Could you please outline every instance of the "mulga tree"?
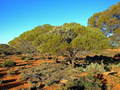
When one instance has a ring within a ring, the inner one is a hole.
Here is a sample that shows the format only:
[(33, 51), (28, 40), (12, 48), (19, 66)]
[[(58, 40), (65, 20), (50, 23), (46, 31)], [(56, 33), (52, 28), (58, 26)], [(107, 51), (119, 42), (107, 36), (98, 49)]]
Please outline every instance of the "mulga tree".
[(32, 45), (30, 41), (25, 40), (23, 39), (18, 38), (14, 39), (14, 40), (9, 42), (10, 46), (14, 48), (18, 51), (22, 53), (33, 53), (37, 52), (36, 48)]
[(120, 35), (118, 34), (117, 33), (118, 28), (120, 31), (120, 1), (118, 4), (114, 5), (113, 5), (109, 8), (106, 10), (105, 11), (94, 14), (93, 16), (89, 18), (88, 22), (88, 26), (95, 27), (101, 29), (102, 32), (108, 37), (110, 37), (112, 45), (114, 46), (118, 46), (116, 47), (120, 46), (119, 44), (120, 44), (118, 41), (118, 38)]
[(77, 48), (78, 50), (82, 52), (83, 51), (100, 50), (99, 49), (101, 50), (102, 49), (110, 48), (109, 47), (111, 46), (110, 43), (109, 39), (98, 29), (94, 28), (87, 27), (85, 31), (83, 33), (85, 34), (81, 35), (81, 34), (76, 37), (72, 42), (73, 43), (71, 43), (73, 48)]
[(13, 48), (6, 44), (0, 44), (0, 54), (11, 55), (11, 54), (15, 54), (17, 52), (16, 49)]

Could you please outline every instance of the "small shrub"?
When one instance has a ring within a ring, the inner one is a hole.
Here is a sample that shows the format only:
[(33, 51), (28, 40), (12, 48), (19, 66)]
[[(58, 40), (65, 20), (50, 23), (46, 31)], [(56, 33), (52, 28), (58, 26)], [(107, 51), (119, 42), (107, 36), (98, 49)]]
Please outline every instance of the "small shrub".
[(120, 63), (119, 62), (116, 66), (116, 67), (120, 67)]
[(78, 68), (80, 72), (85, 72), (85, 68), (81, 67)]
[(120, 63), (116, 64), (111, 64), (108, 66), (106, 66), (110, 68), (110, 71), (119, 72), (120, 67)]
[(105, 71), (111, 71), (112, 69), (112, 65), (110, 63), (109, 65), (105, 65), (104, 67)]
[(42, 60), (43, 60), (47, 58), (45, 56), (41, 56), (41, 57), (38, 58)]
[(0, 65), (3, 67), (11, 67), (16, 65), (16, 62), (15, 62), (11, 60), (6, 60)]
[(21, 76), (20, 80), (23, 81), (27, 80), (28, 76), (27, 74), (23, 73), (21, 73), (20, 76)]
[(10, 70), (6, 73), (9, 75), (15, 75), (16, 73), (16, 71)]
[(25, 60), (34, 60), (34, 58), (30, 56), (24, 56), (20, 59)]
[(3, 67), (1, 63), (0, 66), (1, 67)]
[(53, 60), (58, 60), (58, 57), (53, 57)]
[(88, 76), (80, 77), (79, 79), (72, 81), (68, 83), (64, 86), (63, 86), (58, 90), (101, 90), (102, 86), (102, 82), (98, 79), (97, 79), (94, 77), (90, 75)]
[(0, 80), (0, 84), (3, 84), (4, 82), (4, 80)]
[(16, 53), (16, 50), (12, 47), (6, 44), (0, 44), (0, 54), (7, 55), (12, 55)]
[(49, 63), (44, 63), (39, 66), (35, 67), (25, 70), (22, 71), (22, 75), (21, 73), (23, 79), (22, 80), (30, 81), (29, 80), (32, 82), (35, 80), (39, 82), (42, 82), (46, 85), (44, 86), (51, 86), (51, 85), (60, 83), (61, 80), (69, 80), (67, 81), (72, 80), (75, 78), (78, 78), (73, 76), (77, 76), (76, 75), (81, 73), (79, 69), (78, 68), (74, 68), (68, 65), (63, 64)]
[(61, 87), (57, 90), (85, 90), (83, 89), (85, 88), (80, 85), (78, 85), (77, 81), (72, 81), (74, 82), (70, 82), (64, 86)]
[(3, 59), (7, 56), (4, 54), (0, 54), (0, 58)]
[(104, 65), (102, 64), (92, 63), (86, 67), (86, 72), (88, 72), (90, 74), (99, 74), (105, 72)]

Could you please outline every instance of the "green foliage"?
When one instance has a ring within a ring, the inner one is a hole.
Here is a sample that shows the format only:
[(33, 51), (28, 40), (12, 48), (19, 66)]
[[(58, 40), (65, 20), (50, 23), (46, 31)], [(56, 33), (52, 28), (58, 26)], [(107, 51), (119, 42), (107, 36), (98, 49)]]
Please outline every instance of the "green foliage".
[[(99, 13), (94, 14), (93, 16), (89, 18), (88, 23), (88, 25), (92, 27), (96, 27), (102, 30), (106, 36), (110, 37), (111, 41), (113, 46), (118, 47), (120, 46), (120, 40), (119, 39), (120, 35), (119, 30), (120, 32), (120, 3), (119, 3), (115, 5), (112, 5), (111, 7), (104, 11)], [(112, 35), (113, 36), (110, 35), (111, 33)]]
[(33, 45), (32, 46), (30, 41), (19, 38), (15, 38), (14, 40), (9, 42), (9, 44), (13, 47), (18, 51), (24, 53), (33, 53), (38, 51), (36, 49)]
[(52, 34), (54, 35), (51, 34), (47, 37), (50, 39), (46, 40), (48, 41), (44, 43), (38, 47), (40, 52), (45, 53), (49, 53), (47, 52), (51, 53), (55, 53), (59, 47), (62, 43), (61, 37), (58, 35), (56, 35)]
[[(30, 31), (25, 32), (18, 37), (13, 40), (9, 42), (10, 45), (15, 48), (19, 51), (25, 53), (32, 53), (37, 52), (37, 50), (36, 45), (34, 45), (36, 44), (40, 41), (39, 40), (39, 38), (37, 42), (36, 42), (35, 41), (36, 41), (37, 38), (41, 35), (46, 33), (50, 30), (52, 30), (53, 26), (46, 24), (45, 25), (36, 27), (32, 30)], [(35, 44), (34, 43), (34, 41), (35, 43)]]
[(5, 81), (6, 80), (0, 80), (0, 84), (3, 84)]
[(6, 74), (11, 75), (15, 75), (16, 73), (16, 71), (10, 70), (6, 72), (8, 73)]
[(41, 53), (58, 54), (60, 55), (69, 54), (74, 54), (78, 52), (79, 51), (85, 51), (83, 50), (89, 51), (99, 49), (109, 48), (109, 41), (106, 36), (104, 36), (102, 32), (99, 30), (95, 28), (86, 27), (79, 25), (81, 24), (75, 23), (65, 23), (64, 25), (60, 26), (55, 26), (45, 25), (37, 27), (34, 29), (30, 31), (24, 33), (18, 37), (13, 40), (9, 42), (10, 45), (22, 52), (27, 53), (32, 53), (36, 51), (39, 51)]
[(120, 27), (118, 30), (117, 28), (114, 32), (114, 35), (110, 37), (111, 41), (112, 39), (113, 47), (119, 48), (120, 46)]
[(48, 86), (58, 83), (62, 80), (64, 79), (67, 80), (71, 80), (75, 78), (73, 76), (78, 74), (80, 73), (79, 69), (76, 69), (70, 66), (68, 66), (64, 64), (47, 63), (46, 63), (44, 63), (39, 66), (32, 68), (22, 71), (21, 77), (22, 75), (22, 80), (26, 80), (31, 82), (35, 81), (37, 82), (41, 82), (41, 81), (47, 86)]
[(11, 54), (15, 54), (16, 52), (16, 50), (8, 45), (6, 44), (0, 44), (0, 54), (11, 55)]
[(61, 87), (59, 90), (101, 90), (102, 88), (102, 82), (98, 79), (97, 79), (94, 77), (90, 75), (91, 76), (87, 76), (81, 77), (77, 80), (67, 83), (66, 85)]
[(94, 74), (92, 75), (97, 74), (103, 74), (101, 73), (105, 72), (104, 65), (103, 64), (91, 63), (92, 64), (88, 65), (85, 71), (89, 73), (90, 74)]
[(6, 60), (0, 65), (3, 67), (11, 67), (16, 65), (16, 62), (15, 62), (11, 60)]
[(102, 32), (99, 31), (101, 30), (94, 28), (92, 28), (88, 27), (87, 30), (85, 30), (82, 34), (84, 35), (78, 35), (72, 42), (72, 46), (73, 48), (77, 48), (81, 51), (85, 51), (96, 50), (100, 50), (105, 48), (109, 48), (110, 47), (110, 43), (108, 39), (107, 40), (106, 36), (104, 36)]
[(113, 30), (118, 28), (120, 27), (114, 25), (120, 25), (120, 15), (119, 17), (120, 13), (120, 3), (117, 4), (112, 6), (108, 9), (102, 12), (94, 14), (89, 20), (88, 22), (89, 26), (101, 28), (104, 27), (108, 29), (109, 30), (113, 29), (112, 28), (113, 25), (114, 27)]
[(25, 56), (21, 57), (21, 60), (33, 60), (34, 58), (30, 56)]

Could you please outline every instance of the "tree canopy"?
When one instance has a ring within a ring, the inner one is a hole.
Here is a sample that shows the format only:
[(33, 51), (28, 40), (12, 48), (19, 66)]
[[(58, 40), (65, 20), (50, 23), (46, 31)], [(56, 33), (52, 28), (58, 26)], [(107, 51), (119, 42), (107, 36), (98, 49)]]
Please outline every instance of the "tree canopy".
[(111, 32), (115, 31), (116, 29), (120, 28), (120, 3), (117, 4), (112, 6), (108, 9), (102, 12), (101, 12), (94, 14), (90, 19), (89, 17), (88, 24), (90, 26), (100, 28), (104, 33), (105, 31), (110, 33)]
[(89, 18), (88, 22), (88, 26), (95, 27), (101, 29), (102, 33), (103, 31), (106, 36), (111, 38), (111, 43), (112, 41), (113, 46), (120, 46), (120, 42), (119, 44), (118, 40), (119, 42), (118, 37), (120, 37), (120, 34), (118, 33), (120, 29), (120, 1), (118, 4), (114, 5), (113, 5), (109, 8), (106, 10), (105, 11), (94, 14), (93, 16)]
[(85, 27), (77, 23), (65, 23), (64, 25), (58, 26), (52, 26), (47, 24), (45, 25), (39, 26), (30, 31), (25, 32), (18, 37), (8, 43), (10, 44), (8, 45), (12, 46), (17, 49), (25, 53), (26, 51), (26, 53), (38, 51), (41, 53), (59, 54), (67, 53), (70, 49), (74, 51), (74, 50), (83, 51), (88, 51), (101, 49), (108, 48), (110, 46), (109, 39), (98, 29), (89, 27)]

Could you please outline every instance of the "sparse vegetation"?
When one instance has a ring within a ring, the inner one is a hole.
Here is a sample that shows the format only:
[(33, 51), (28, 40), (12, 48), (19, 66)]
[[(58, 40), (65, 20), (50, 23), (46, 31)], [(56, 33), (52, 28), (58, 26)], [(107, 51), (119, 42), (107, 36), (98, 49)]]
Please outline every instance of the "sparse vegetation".
[(8, 55), (17, 54), (17, 53), (16, 49), (13, 48), (6, 44), (0, 44), (0, 54), (1, 56), (6, 55)]
[(78, 79), (72, 82), (67, 83), (66, 85), (61, 87), (60, 90), (100, 90), (104, 88), (106, 89), (106, 86), (103, 86), (102, 80), (96, 78), (90, 75), (82, 77), (81, 77)]
[(105, 72), (104, 65), (103, 64), (91, 63), (91, 64), (87, 66), (86, 71), (87, 72), (94, 75), (99, 74), (101, 74)]
[(11, 60), (5, 60), (0, 66), (3, 67), (11, 67), (16, 65), (16, 62), (15, 62)]
[[(110, 42), (108, 38), (98, 29), (94, 28), (81, 26), (80, 24), (76, 23), (66, 23), (63, 25), (55, 28), (55, 26), (47, 25), (47, 26), (45, 25), (37, 27), (33, 30), (29, 31), (26, 32), (21, 35), (8, 43), (13, 47), (17, 49), (23, 50), (22, 52), (30, 53), (28, 52), (34, 53), (35, 50), (39, 51), (39, 52), (44, 54), (46, 53), (54, 55), (55, 54), (60, 55), (64, 55), (73, 56), (79, 52), (85, 52), (104, 49), (109, 48), (111, 47)], [(22, 45), (21, 42), (23, 42), (24, 43)], [(34, 51), (32, 51), (33, 49), (34, 46)], [(29, 42), (30, 43), (28, 43), (25, 42)], [(42, 28), (43, 27), (45, 28)], [(32, 37), (34, 38), (31, 38)]]
[(23, 60), (33, 60), (34, 58), (30, 56), (24, 56), (20, 58)]
[[(25, 85), (25, 90), (43, 90), (47, 87), (51, 87), (55, 85), (60, 86), (55, 90), (113, 90), (117, 90), (116, 87), (120, 87), (119, 85), (120, 81), (120, 50), (113, 52), (113, 48), (120, 48), (120, 2), (119, 4), (114, 5), (108, 9), (102, 12), (94, 14), (88, 21), (88, 26), (83, 26), (78, 23), (66, 23), (60, 26), (54, 26), (47, 24), (38, 26), (31, 30), (23, 33), (19, 36), (10, 41), (8, 45), (6, 44), (0, 44), (0, 90), (5, 88), (5, 90), (11, 89), (12, 90), (14, 86), (16, 87), (21, 85)], [(53, 88), (49, 90), (54, 90)]]
[(8, 72), (7, 70), (7, 75), (15, 75), (16, 73), (17, 72), (13, 70), (9, 70)]
[(62, 64), (47, 63), (45, 64), (41, 64), (40, 66), (33, 68), (23, 71), (22, 76), (24, 79), (25, 81), (26, 79), (32, 82), (33, 80), (37, 80), (37, 82), (42, 82), (46, 85), (48, 86), (51, 85), (58, 83), (63, 79), (67, 80), (71, 80), (75, 78), (73, 76), (76, 74), (80, 73), (79, 69), (71, 68), (73, 67)]

